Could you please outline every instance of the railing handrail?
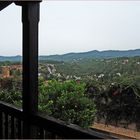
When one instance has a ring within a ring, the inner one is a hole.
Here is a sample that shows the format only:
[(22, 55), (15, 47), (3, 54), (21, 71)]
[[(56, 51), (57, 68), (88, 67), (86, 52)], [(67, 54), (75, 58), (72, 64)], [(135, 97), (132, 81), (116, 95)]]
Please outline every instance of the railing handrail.
[(28, 117), (29, 120), (27, 121), (30, 122), (31, 125), (34, 125), (47, 130), (51, 132), (64, 137), (65, 138), (81, 138), (85, 139), (90, 138), (110, 139), (114, 139), (114, 137), (110, 136), (110, 135), (94, 131), (95, 130), (80, 128), (82, 127), (72, 124), (68, 124), (65, 122), (61, 120), (53, 118), (53, 117), (48, 116), (45, 114), (37, 113), (39, 114), (33, 115), (28, 115), (24, 114), (23, 110), (16, 107), (10, 104), (0, 101), (0, 111), (8, 114), (9, 115), (16, 117), (24, 121), (26, 121)]
[(19, 118), (23, 120), (23, 113), (22, 109), (20, 109), (11, 104), (1, 101), (0, 102), (0, 111), (8, 114), (9, 115)]
[(81, 128), (80, 126), (73, 124), (67, 124), (67, 123), (63, 121), (46, 115), (43, 115), (39, 113), (36, 115), (31, 116), (31, 118), (30, 122), (33, 124), (35, 124), (40, 127), (41, 126), (49, 131), (57, 134), (61, 136), (62, 135), (66, 138), (85, 138), (83, 139), (89, 138), (93, 138), (110, 139), (114, 139), (115, 137), (110, 136), (110, 135), (94, 131), (95, 130)]

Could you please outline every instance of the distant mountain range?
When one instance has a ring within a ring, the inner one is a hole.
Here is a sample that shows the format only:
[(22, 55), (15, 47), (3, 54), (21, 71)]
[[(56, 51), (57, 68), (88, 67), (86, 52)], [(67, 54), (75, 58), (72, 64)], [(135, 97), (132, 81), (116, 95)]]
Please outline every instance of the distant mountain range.
[[(39, 60), (46, 60), (63, 61), (68, 61), (80, 59), (88, 59), (92, 58), (92, 59), (96, 58), (100, 59), (101, 58), (107, 59), (108, 58), (125, 57), (129, 57), (140, 56), (140, 49), (135, 49), (137, 50), (129, 50), (123, 51), (115, 50), (99, 51), (95, 50), (87, 52), (77, 53), (69, 53), (61, 55), (50, 55), (39, 56)], [(19, 56), (0, 56), (0, 61), (21, 61), (22, 59), (22, 57), (18, 55)]]

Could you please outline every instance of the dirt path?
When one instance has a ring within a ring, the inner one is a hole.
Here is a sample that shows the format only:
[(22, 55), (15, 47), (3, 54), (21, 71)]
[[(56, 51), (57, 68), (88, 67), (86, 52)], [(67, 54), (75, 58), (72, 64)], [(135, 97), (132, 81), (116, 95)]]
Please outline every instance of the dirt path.
[(115, 135), (119, 137), (120, 138), (130, 138), (133, 139), (131, 138), (138, 139), (140, 140), (140, 132), (137, 132), (132, 130), (119, 127), (111, 126), (113, 125), (107, 125), (109, 126), (99, 123), (94, 123), (95, 124), (91, 127), (98, 130), (100, 130), (105, 131), (111, 133), (111, 135), (114, 135), (115, 137)]

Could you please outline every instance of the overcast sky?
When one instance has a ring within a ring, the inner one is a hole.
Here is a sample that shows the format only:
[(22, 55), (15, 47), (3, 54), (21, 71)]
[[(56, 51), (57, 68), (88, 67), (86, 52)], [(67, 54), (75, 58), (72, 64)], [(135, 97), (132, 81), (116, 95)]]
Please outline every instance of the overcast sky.
[[(81, 52), (93, 50), (122, 50), (135, 49), (140, 48), (140, 2), (138, 1), (91, 1), (45, 1), (41, 3), (40, 11), (39, 36), (39, 52), (41, 55), (62, 54), (72, 52)], [(22, 34), (21, 13), (21, 8), (12, 4), (7, 8), (0, 12), (0, 55), (21, 55)]]

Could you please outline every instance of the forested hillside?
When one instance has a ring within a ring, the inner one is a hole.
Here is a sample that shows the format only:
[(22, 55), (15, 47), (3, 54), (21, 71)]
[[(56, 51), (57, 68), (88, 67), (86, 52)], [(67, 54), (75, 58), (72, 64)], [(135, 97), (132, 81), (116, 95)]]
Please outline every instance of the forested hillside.
[[(140, 117), (139, 113), (140, 101), (140, 57), (121, 57), (119, 58), (97, 59), (86, 59), (74, 60), (67, 62), (62, 61), (46, 60), (39, 61), (38, 75), (39, 77), (39, 103), (38, 107), (41, 112), (45, 112), (46, 114), (63, 120), (68, 123), (72, 123), (77, 124), (83, 127), (90, 127), (96, 119), (96, 121), (104, 120), (104, 123), (108, 124), (119, 125), (122, 120), (124, 124), (123, 127), (128, 128), (128, 124), (135, 124), (134, 130), (140, 131)], [(11, 69), (13, 65), (18, 65), (21, 63), (7, 62), (1, 62), (0, 72), (1, 76), (0, 81), (0, 100), (13, 104), (21, 108), (22, 97), (21, 99), (22, 85), (21, 76), (22, 72), (17, 69)], [(2, 75), (6, 73), (6, 77)]]
[[(140, 71), (140, 57), (133, 57), (127, 58), (129, 57), (125, 57), (121, 58), (103, 59), (90, 59), (76, 60), (68, 62), (58, 62), (53, 63), (56, 70), (56, 73), (60, 73), (60, 75), (66, 78), (67, 76), (69, 77), (74, 76), (81, 77), (87, 77), (93, 79), (99, 78), (101, 77), (106, 80), (108, 79), (112, 79), (116, 77), (139, 77)], [(46, 61), (44, 61), (40, 64), (45, 66), (48, 62)], [(44, 67), (44, 71), (46, 70)]]

